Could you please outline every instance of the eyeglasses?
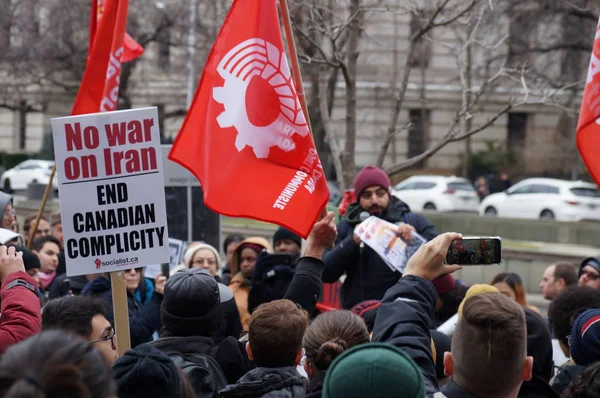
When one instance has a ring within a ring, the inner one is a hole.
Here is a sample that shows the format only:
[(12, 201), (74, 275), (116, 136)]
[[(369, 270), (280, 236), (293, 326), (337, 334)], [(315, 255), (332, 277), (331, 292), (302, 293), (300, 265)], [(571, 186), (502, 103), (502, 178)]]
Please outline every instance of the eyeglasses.
[(3, 217), (7, 218), (13, 216), (11, 217), (15, 217), (16, 215), (16, 211), (13, 207), (13, 209), (5, 210), (3, 213)]
[(581, 276), (586, 275), (587, 278), (593, 281), (600, 279), (600, 275), (587, 270), (583, 270), (581, 273)]
[(388, 192), (385, 188), (380, 188), (374, 191), (365, 191), (361, 193), (360, 198), (366, 200), (370, 199), (373, 195), (374, 194), (379, 198), (383, 198)]
[(194, 259), (193, 264), (204, 265), (205, 263), (209, 265), (209, 266), (213, 266), (217, 264), (216, 260), (214, 259), (196, 258), (198, 259)]
[(89, 342), (90, 344), (99, 342), (111, 340), (111, 342), (114, 346), (115, 342), (114, 340), (115, 336), (115, 332), (114, 328), (111, 328), (108, 335), (99, 339), (93, 340)]

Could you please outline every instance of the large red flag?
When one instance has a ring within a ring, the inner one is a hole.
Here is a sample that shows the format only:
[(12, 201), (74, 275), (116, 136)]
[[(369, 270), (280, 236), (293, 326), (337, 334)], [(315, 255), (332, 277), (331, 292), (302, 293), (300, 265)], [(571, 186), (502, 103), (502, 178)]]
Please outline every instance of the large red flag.
[(191, 171), (201, 181), (206, 205), (218, 213), (239, 217), (247, 217), (283, 225), (302, 236), (307, 237), (322, 208), (327, 204), (329, 192), (318, 156), (292, 80), (284, 49), (277, 10), (276, 0), (236, 0), (233, 4), (209, 55), (193, 102), (171, 151), (169, 157)]
[(577, 144), (581, 155), (596, 184), (600, 185), (600, 20), (597, 28), (588, 72), (584, 94), (582, 101), (577, 130)]
[(106, 0), (103, 8), (102, 17), (99, 21), (89, 53), (86, 67), (71, 114), (75, 115), (116, 110), (123, 49), (123, 44), (127, 19), (128, 0)]

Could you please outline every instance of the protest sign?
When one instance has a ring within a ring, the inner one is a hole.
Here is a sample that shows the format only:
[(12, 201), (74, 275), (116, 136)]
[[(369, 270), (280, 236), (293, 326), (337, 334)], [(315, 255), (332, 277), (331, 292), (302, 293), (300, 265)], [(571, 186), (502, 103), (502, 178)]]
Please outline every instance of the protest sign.
[[(187, 243), (177, 239), (169, 238), (168, 240), (170, 260), (169, 263), (169, 269), (172, 270), (183, 262), (183, 255), (187, 247)], [(144, 276), (151, 279), (155, 279), (157, 275), (161, 272), (161, 264), (153, 264), (147, 266), (144, 272)]]
[(371, 216), (356, 227), (354, 233), (367, 245), (379, 254), (379, 255), (392, 271), (404, 272), (408, 260), (426, 240), (415, 232), (412, 232), (412, 239), (408, 240), (404, 240), (398, 232), (398, 226), (392, 223), (385, 221), (374, 216)]
[(59, 185), (60, 206), (62, 215), (67, 272), (69, 276), (119, 271), (169, 261), (168, 237), (157, 109), (153, 108), (92, 114), (52, 119), (53, 138)]

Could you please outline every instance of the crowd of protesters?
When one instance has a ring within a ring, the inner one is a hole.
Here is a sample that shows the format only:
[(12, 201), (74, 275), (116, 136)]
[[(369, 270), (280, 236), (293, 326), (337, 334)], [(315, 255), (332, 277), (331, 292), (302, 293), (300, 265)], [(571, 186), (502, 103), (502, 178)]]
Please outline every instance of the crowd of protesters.
[[(263, 237), (227, 236), (220, 250), (203, 242), (189, 243), (181, 265), (172, 270), (170, 276), (145, 277), (143, 268), (134, 268), (125, 273), (132, 350), (118, 358), (110, 278), (105, 274), (69, 277), (65, 273), (60, 215), (43, 218), (32, 236), (32, 216), (23, 221), (24, 237), (20, 235), (11, 196), (0, 192), (0, 301), (0, 397), (451, 397), (600, 397), (600, 258), (588, 258), (579, 266), (567, 263), (550, 264), (540, 277), (540, 291), (550, 303), (547, 317), (528, 302), (518, 273), (499, 273), (487, 284), (468, 286), (451, 275), (461, 266), (444, 264), (449, 245), (463, 235), (456, 233), (440, 234), (427, 219), (390, 194), (390, 181), (384, 171), (369, 165), (357, 174), (354, 184), (356, 202), (349, 205), (341, 222), (336, 227), (333, 212), (316, 223), (306, 242), (281, 226), (270, 241)], [(361, 242), (353, 230), (364, 218), (364, 212), (396, 224), (400, 235), (417, 232), (427, 240), (408, 261), (404, 274), (391, 270), (373, 249)], [(341, 281), (341, 310), (323, 311), (317, 305), (324, 284)], [(554, 364), (555, 350), (560, 350), (568, 360)], [(30, 250), (24, 248), (31, 234)]]

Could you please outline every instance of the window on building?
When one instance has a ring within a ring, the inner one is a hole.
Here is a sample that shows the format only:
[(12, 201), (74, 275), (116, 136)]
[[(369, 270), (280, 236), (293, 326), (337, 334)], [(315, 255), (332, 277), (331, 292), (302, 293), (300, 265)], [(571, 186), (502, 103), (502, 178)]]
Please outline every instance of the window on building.
[(509, 8), (509, 28), (508, 51), (508, 63), (511, 65), (518, 65), (522, 64), (528, 60), (528, 50), (531, 44), (532, 40), (536, 35), (539, 20), (536, 9), (531, 9), (531, 5), (524, 3), (514, 3)]
[[(410, 67), (428, 68), (429, 62), (431, 55), (431, 43), (422, 37), (417, 39), (410, 61)], [(419, 15), (411, 14), (410, 27), (410, 33), (411, 37), (417, 32), (418, 32), (423, 22), (423, 16)]]
[(528, 114), (524, 113), (509, 113), (508, 117), (507, 130), (507, 148), (510, 150), (520, 151), (524, 148), (526, 141), (527, 124), (528, 120)]
[[(408, 133), (408, 148), (407, 157), (410, 158), (418, 155), (424, 152), (427, 148), (430, 123), (430, 111), (422, 109), (411, 109), (409, 112), (409, 117), (410, 125)], [(424, 167), (424, 162), (422, 162), (415, 167), (420, 168)]]
[(164, 29), (159, 32), (157, 41), (158, 43), (158, 65), (160, 69), (164, 71), (168, 71), (170, 66), (170, 62), (171, 34), (169, 29)]

